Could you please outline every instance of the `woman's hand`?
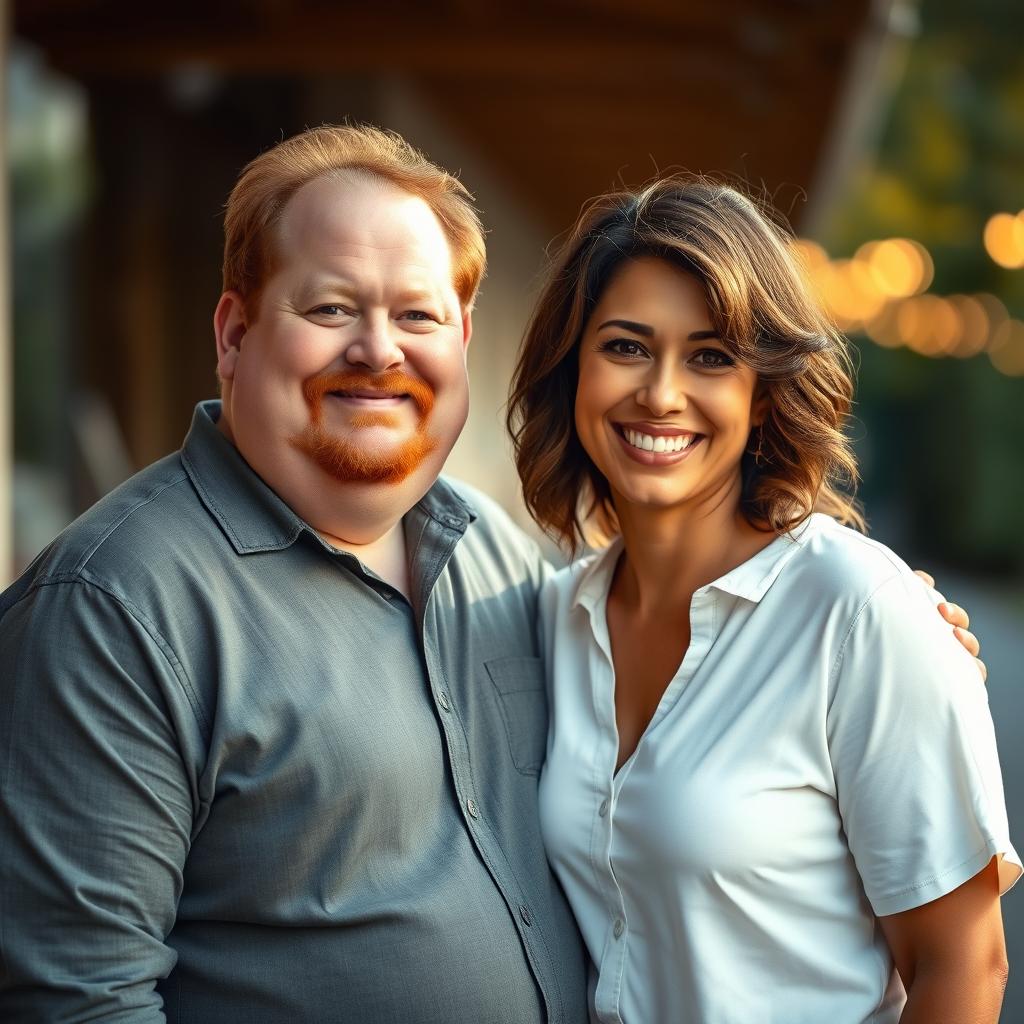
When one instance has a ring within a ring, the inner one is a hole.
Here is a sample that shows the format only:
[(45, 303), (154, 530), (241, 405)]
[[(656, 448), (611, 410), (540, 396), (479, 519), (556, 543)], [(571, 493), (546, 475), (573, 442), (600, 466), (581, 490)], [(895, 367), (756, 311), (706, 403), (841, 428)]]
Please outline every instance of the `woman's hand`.
[[(944, 601), (938, 605), (938, 610), (942, 617), (954, 627), (954, 635), (964, 647), (975, 659), (983, 680), (987, 680), (987, 668), (984, 662), (979, 658), (980, 644), (975, 635), (969, 631), (969, 617), (965, 609), (953, 603)], [(916, 574), (923, 579), (928, 586), (935, 590), (935, 582), (933, 576), (922, 570), (915, 570)]]

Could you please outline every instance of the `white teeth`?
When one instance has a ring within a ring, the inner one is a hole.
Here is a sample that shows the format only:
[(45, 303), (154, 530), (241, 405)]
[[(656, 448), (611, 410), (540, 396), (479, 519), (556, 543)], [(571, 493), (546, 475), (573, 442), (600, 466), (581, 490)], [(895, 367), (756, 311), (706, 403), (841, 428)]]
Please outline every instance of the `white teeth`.
[(638, 449), (657, 453), (678, 452), (690, 447), (698, 437), (694, 434), (687, 434), (670, 437), (660, 435), (656, 437), (631, 429), (623, 428), (623, 434), (630, 445)]

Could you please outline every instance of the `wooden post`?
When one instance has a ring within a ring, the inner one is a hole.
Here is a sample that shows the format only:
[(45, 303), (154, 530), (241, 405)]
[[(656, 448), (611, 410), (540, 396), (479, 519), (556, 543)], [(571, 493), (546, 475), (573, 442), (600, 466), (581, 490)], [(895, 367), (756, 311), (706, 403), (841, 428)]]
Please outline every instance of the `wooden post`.
[(9, 192), (6, 148), (7, 126), (7, 83), (6, 79), (8, 36), (9, 4), (0, 0), (0, 588), (5, 587), (12, 579), (14, 570), (13, 529), (13, 350), (11, 334), (10, 284), (10, 241), (8, 223)]

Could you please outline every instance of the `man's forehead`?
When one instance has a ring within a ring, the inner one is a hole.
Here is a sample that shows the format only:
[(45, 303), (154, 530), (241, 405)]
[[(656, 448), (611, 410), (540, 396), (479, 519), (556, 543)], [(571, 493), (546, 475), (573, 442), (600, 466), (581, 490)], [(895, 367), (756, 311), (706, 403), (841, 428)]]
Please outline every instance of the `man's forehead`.
[(394, 261), (416, 263), (439, 269), (450, 267), (451, 255), (447, 238), (436, 216), (425, 201), (388, 183), (361, 174), (323, 177), (304, 185), (287, 204), (279, 224), (279, 241), (285, 251), (300, 252), (313, 250), (325, 255), (369, 258), (376, 254)]

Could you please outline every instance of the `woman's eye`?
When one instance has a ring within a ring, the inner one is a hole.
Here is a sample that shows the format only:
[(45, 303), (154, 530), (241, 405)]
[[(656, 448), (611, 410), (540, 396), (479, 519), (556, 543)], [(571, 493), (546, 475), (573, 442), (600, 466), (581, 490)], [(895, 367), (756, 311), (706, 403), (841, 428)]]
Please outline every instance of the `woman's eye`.
[(699, 366), (705, 368), (721, 368), (734, 365), (735, 361), (727, 354), (718, 350), (712, 349), (705, 349), (700, 351), (693, 356), (693, 360)]
[(601, 344), (601, 351), (606, 352), (625, 357), (635, 357), (644, 354), (644, 348), (638, 343), (628, 339), (612, 339)]
[(344, 315), (346, 311), (344, 307), (336, 304), (324, 304), (313, 309), (312, 313), (325, 316), (337, 316)]
[(423, 310), (409, 310), (403, 316), (408, 319), (419, 322), (436, 322), (437, 318), (433, 315)]

